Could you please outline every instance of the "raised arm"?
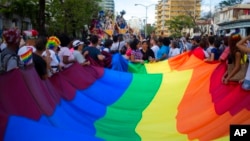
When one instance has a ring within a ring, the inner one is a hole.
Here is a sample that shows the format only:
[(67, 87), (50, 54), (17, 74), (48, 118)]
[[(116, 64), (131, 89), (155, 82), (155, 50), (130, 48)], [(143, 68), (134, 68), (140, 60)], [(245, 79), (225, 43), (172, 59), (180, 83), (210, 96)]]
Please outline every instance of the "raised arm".
[(249, 41), (250, 39), (250, 35), (248, 35), (248, 36), (240, 40), (236, 45), (241, 51), (248, 53), (250, 53), (250, 48), (248, 48), (246, 44), (248, 39)]

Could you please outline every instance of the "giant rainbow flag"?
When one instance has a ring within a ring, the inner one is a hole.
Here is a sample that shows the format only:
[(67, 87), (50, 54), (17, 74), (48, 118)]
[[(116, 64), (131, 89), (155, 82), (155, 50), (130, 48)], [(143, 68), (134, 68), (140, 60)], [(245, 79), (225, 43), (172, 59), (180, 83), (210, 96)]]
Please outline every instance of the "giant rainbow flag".
[[(30, 67), (23, 70), (16, 69), (4, 75), (0, 76), (0, 140), (9, 141), (73, 141), (77, 140), (90, 141), (97, 141), (101, 140), (112, 141), (137, 141), (141, 140), (146, 141), (178, 141), (193, 140), (208, 141), (212, 140), (223, 141), (229, 141), (229, 124), (250, 124), (250, 92), (243, 91), (239, 84), (233, 83), (226, 85), (221, 84), (220, 80), (225, 70), (225, 64), (221, 63), (206, 63), (192, 55), (185, 53), (169, 60), (156, 63), (141, 65), (139, 70), (145, 70), (140, 73), (131, 73), (95, 67), (91, 66), (85, 67), (76, 64), (64, 71), (59, 73), (45, 81), (40, 80), (33, 67)], [(128, 66), (126, 69), (132, 68)]]

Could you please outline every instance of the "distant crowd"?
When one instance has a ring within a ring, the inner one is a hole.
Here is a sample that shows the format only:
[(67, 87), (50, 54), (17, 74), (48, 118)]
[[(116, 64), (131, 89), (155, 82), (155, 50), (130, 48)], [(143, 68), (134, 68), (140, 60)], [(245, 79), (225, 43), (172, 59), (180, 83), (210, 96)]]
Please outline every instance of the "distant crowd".
[[(207, 62), (211, 62), (218, 61), (227, 63), (227, 70), (221, 79), (222, 83), (227, 84), (231, 81), (235, 81), (239, 82), (244, 90), (250, 90), (250, 67), (248, 63), (250, 59), (250, 35), (242, 39), (237, 30), (229, 36), (196, 36), (192, 38), (188, 36), (179, 38), (162, 37), (158, 37), (153, 33), (149, 36), (145, 38), (139, 35), (126, 36), (122, 35), (115, 35), (106, 39), (102, 39), (97, 35), (91, 35), (88, 40), (84, 42), (78, 39), (71, 39), (67, 34), (61, 34), (56, 36), (44, 37), (39, 37), (38, 34), (23, 34), (17, 29), (12, 28), (4, 31), (0, 47), (0, 74), (4, 75), (7, 72), (17, 68), (24, 68), (30, 66), (34, 66), (41, 79), (46, 79), (56, 73), (65, 69), (66, 69), (76, 62), (83, 66), (92, 65), (109, 68), (112, 68), (112, 55), (118, 53), (122, 55), (127, 60), (133, 63), (146, 63), (162, 61), (178, 55), (185, 52), (189, 52), (198, 58)], [(36, 32), (34, 29), (32, 33)]]

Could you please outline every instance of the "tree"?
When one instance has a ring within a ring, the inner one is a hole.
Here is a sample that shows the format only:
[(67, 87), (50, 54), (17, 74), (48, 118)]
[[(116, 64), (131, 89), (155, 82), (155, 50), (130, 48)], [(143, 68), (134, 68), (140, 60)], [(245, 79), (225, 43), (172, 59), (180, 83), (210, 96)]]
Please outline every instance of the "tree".
[(32, 1), (22, 0), (10, 0), (12, 1), (7, 0), (3, 0), (2, 2), (1, 0), (1, 4), (5, 5), (7, 7), (2, 9), (1, 8), (1, 12), (5, 14), (4, 15), (8, 18), (12, 18), (15, 14), (19, 16), (21, 21), (21, 29), (20, 29), (22, 32), (23, 28), (23, 22), (24, 18), (28, 17), (33, 15), (36, 8), (36, 6), (34, 2), (34, 1), (30, 0)]
[(174, 16), (171, 20), (167, 20), (166, 23), (166, 25), (169, 26), (169, 30), (171, 31), (172, 35), (172, 36), (176, 37), (180, 37), (182, 34), (182, 30), (186, 28), (189, 29), (194, 27), (195, 26), (191, 17), (186, 15), (180, 15), (175, 17)]
[(96, 16), (97, 16), (98, 12), (100, 9), (98, 5), (99, 0), (91, 0), (93, 1), (85, 0), (63, 0), (57, 1), (59, 0), (53, 0), (47, 8), (48, 12), (47, 22), (49, 34), (54, 34), (59, 32), (63, 32), (71, 35), (75, 38), (79, 32), (83, 29), (84, 25), (89, 24), (90, 24), (91, 19)]
[[(97, 16), (100, 9), (97, 3), (102, 0), (90, 0), (92, 1), (86, 0), (2, 0), (0, 2), (2, 5), (6, 5), (6, 8), (1, 9), (0, 12), (5, 14), (6, 18), (11, 18), (14, 14), (19, 15), (22, 22), (25, 17), (30, 18), (32, 23), (33, 28), (38, 30), (39, 35), (55, 35), (56, 33), (60, 33), (64, 32), (75, 37), (80, 33), (84, 26), (90, 24), (91, 19)], [(21, 29), (22, 31), (22, 26)]]
[(155, 32), (156, 27), (155, 29), (155, 25), (147, 24), (147, 35), (150, 35), (154, 30)]
[(39, 35), (46, 35), (45, 24), (45, 1), (47, 0), (39, 0), (39, 8), (38, 17), (40, 18), (37, 18), (37, 21), (39, 28), (37, 28), (39, 33)]
[(225, 1), (221, 1), (219, 4), (219, 7), (222, 8), (235, 5), (240, 4), (244, 1), (242, 0), (223, 0)]

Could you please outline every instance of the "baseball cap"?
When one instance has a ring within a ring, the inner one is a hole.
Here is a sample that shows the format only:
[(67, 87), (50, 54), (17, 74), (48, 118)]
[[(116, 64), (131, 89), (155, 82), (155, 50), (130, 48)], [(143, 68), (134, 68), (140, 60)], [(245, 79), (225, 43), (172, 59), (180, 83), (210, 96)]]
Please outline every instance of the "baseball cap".
[(199, 36), (195, 36), (190, 40), (193, 40), (199, 43), (201, 39), (201, 37)]
[(77, 46), (85, 44), (83, 43), (85, 42), (81, 42), (80, 40), (75, 40), (74, 42), (73, 40), (73, 45), (72, 43), (73, 47), (77, 47)]
[(39, 34), (37, 30), (33, 29), (31, 30), (27, 30), (23, 31), (24, 35), (25, 35), (26, 39), (37, 39), (38, 38), (38, 34)]
[(144, 39), (141, 41), (143, 45), (144, 42), (148, 42), (150, 40)]

